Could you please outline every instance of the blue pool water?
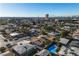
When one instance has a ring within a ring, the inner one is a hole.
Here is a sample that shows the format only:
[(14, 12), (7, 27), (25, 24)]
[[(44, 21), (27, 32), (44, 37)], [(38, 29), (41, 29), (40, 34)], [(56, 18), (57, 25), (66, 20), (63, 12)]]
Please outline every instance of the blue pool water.
[(52, 53), (56, 53), (57, 47), (57, 46), (58, 45), (54, 44), (48, 48), (48, 51)]

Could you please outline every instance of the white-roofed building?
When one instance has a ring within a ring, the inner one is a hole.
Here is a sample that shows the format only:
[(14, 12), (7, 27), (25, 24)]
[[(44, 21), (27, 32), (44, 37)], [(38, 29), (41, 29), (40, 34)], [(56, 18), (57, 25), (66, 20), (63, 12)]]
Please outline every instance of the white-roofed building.
[(47, 56), (51, 55), (49, 51), (45, 49), (44, 49), (39, 52), (34, 55), (36, 56)]
[(17, 33), (15, 32), (10, 34), (12, 36), (20, 35), (19, 34), (21, 33)]
[(65, 46), (69, 41), (69, 39), (64, 38), (60, 38), (60, 43), (64, 44)]

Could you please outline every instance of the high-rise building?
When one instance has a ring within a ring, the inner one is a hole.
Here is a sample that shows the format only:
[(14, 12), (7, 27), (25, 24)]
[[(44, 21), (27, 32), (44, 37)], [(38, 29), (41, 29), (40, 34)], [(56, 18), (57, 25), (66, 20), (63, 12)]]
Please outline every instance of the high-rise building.
[(45, 20), (48, 20), (49, 18), (49, 14), (46, 14), (45, 16)]
[(46, 18), (50, 17), (49, 16), (49, 14), (46, 14)]

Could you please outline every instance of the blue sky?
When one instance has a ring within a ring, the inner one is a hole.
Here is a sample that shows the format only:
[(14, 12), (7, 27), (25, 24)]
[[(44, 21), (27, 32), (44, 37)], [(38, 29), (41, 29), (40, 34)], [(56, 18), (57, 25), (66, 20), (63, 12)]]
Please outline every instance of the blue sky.
[(6, 16), (11, 17), (15, 17), (13, 16), (18, 17), (31, 17), (29, 16), (33, 17), (37, 17), (40, 16), (38, 17), (43, 16), (48, 13), (50, 16), (68, 16), (75, 15), (79, 15), (79, 3), (1, 3), (0, 6), (0, 16), (1, 16), (5, 17), (3, 16), (8, 17)]

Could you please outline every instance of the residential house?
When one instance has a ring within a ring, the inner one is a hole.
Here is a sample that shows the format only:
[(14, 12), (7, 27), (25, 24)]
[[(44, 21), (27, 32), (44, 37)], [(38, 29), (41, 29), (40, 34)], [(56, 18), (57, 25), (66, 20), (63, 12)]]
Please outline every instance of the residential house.
[(34, 55), (37, 51), (36, 46), (35, 45), (27, 44), (21, 44), (19, 45), (13, 46), (12, 49), (15, 54), (19, 56), (29, 56)]
[(79, 40), (79, 29), (78, 29), (73, 33), (72, 37), (75, 39)]
[(39, 52), (34, 55), (36, 56), (51, 56), (50, 52), (48, 50), (44, 49)]
[(71, 41), (72, 42), (68, 45), (72, 46), (77, 47), (79, 48), (79, 40), (75, 40)]
[(67, 44), (69, 41), (69, 39), (64, 38), (60, 38), (60, 41), (58, 41), (62, 44), (67, 45)]

